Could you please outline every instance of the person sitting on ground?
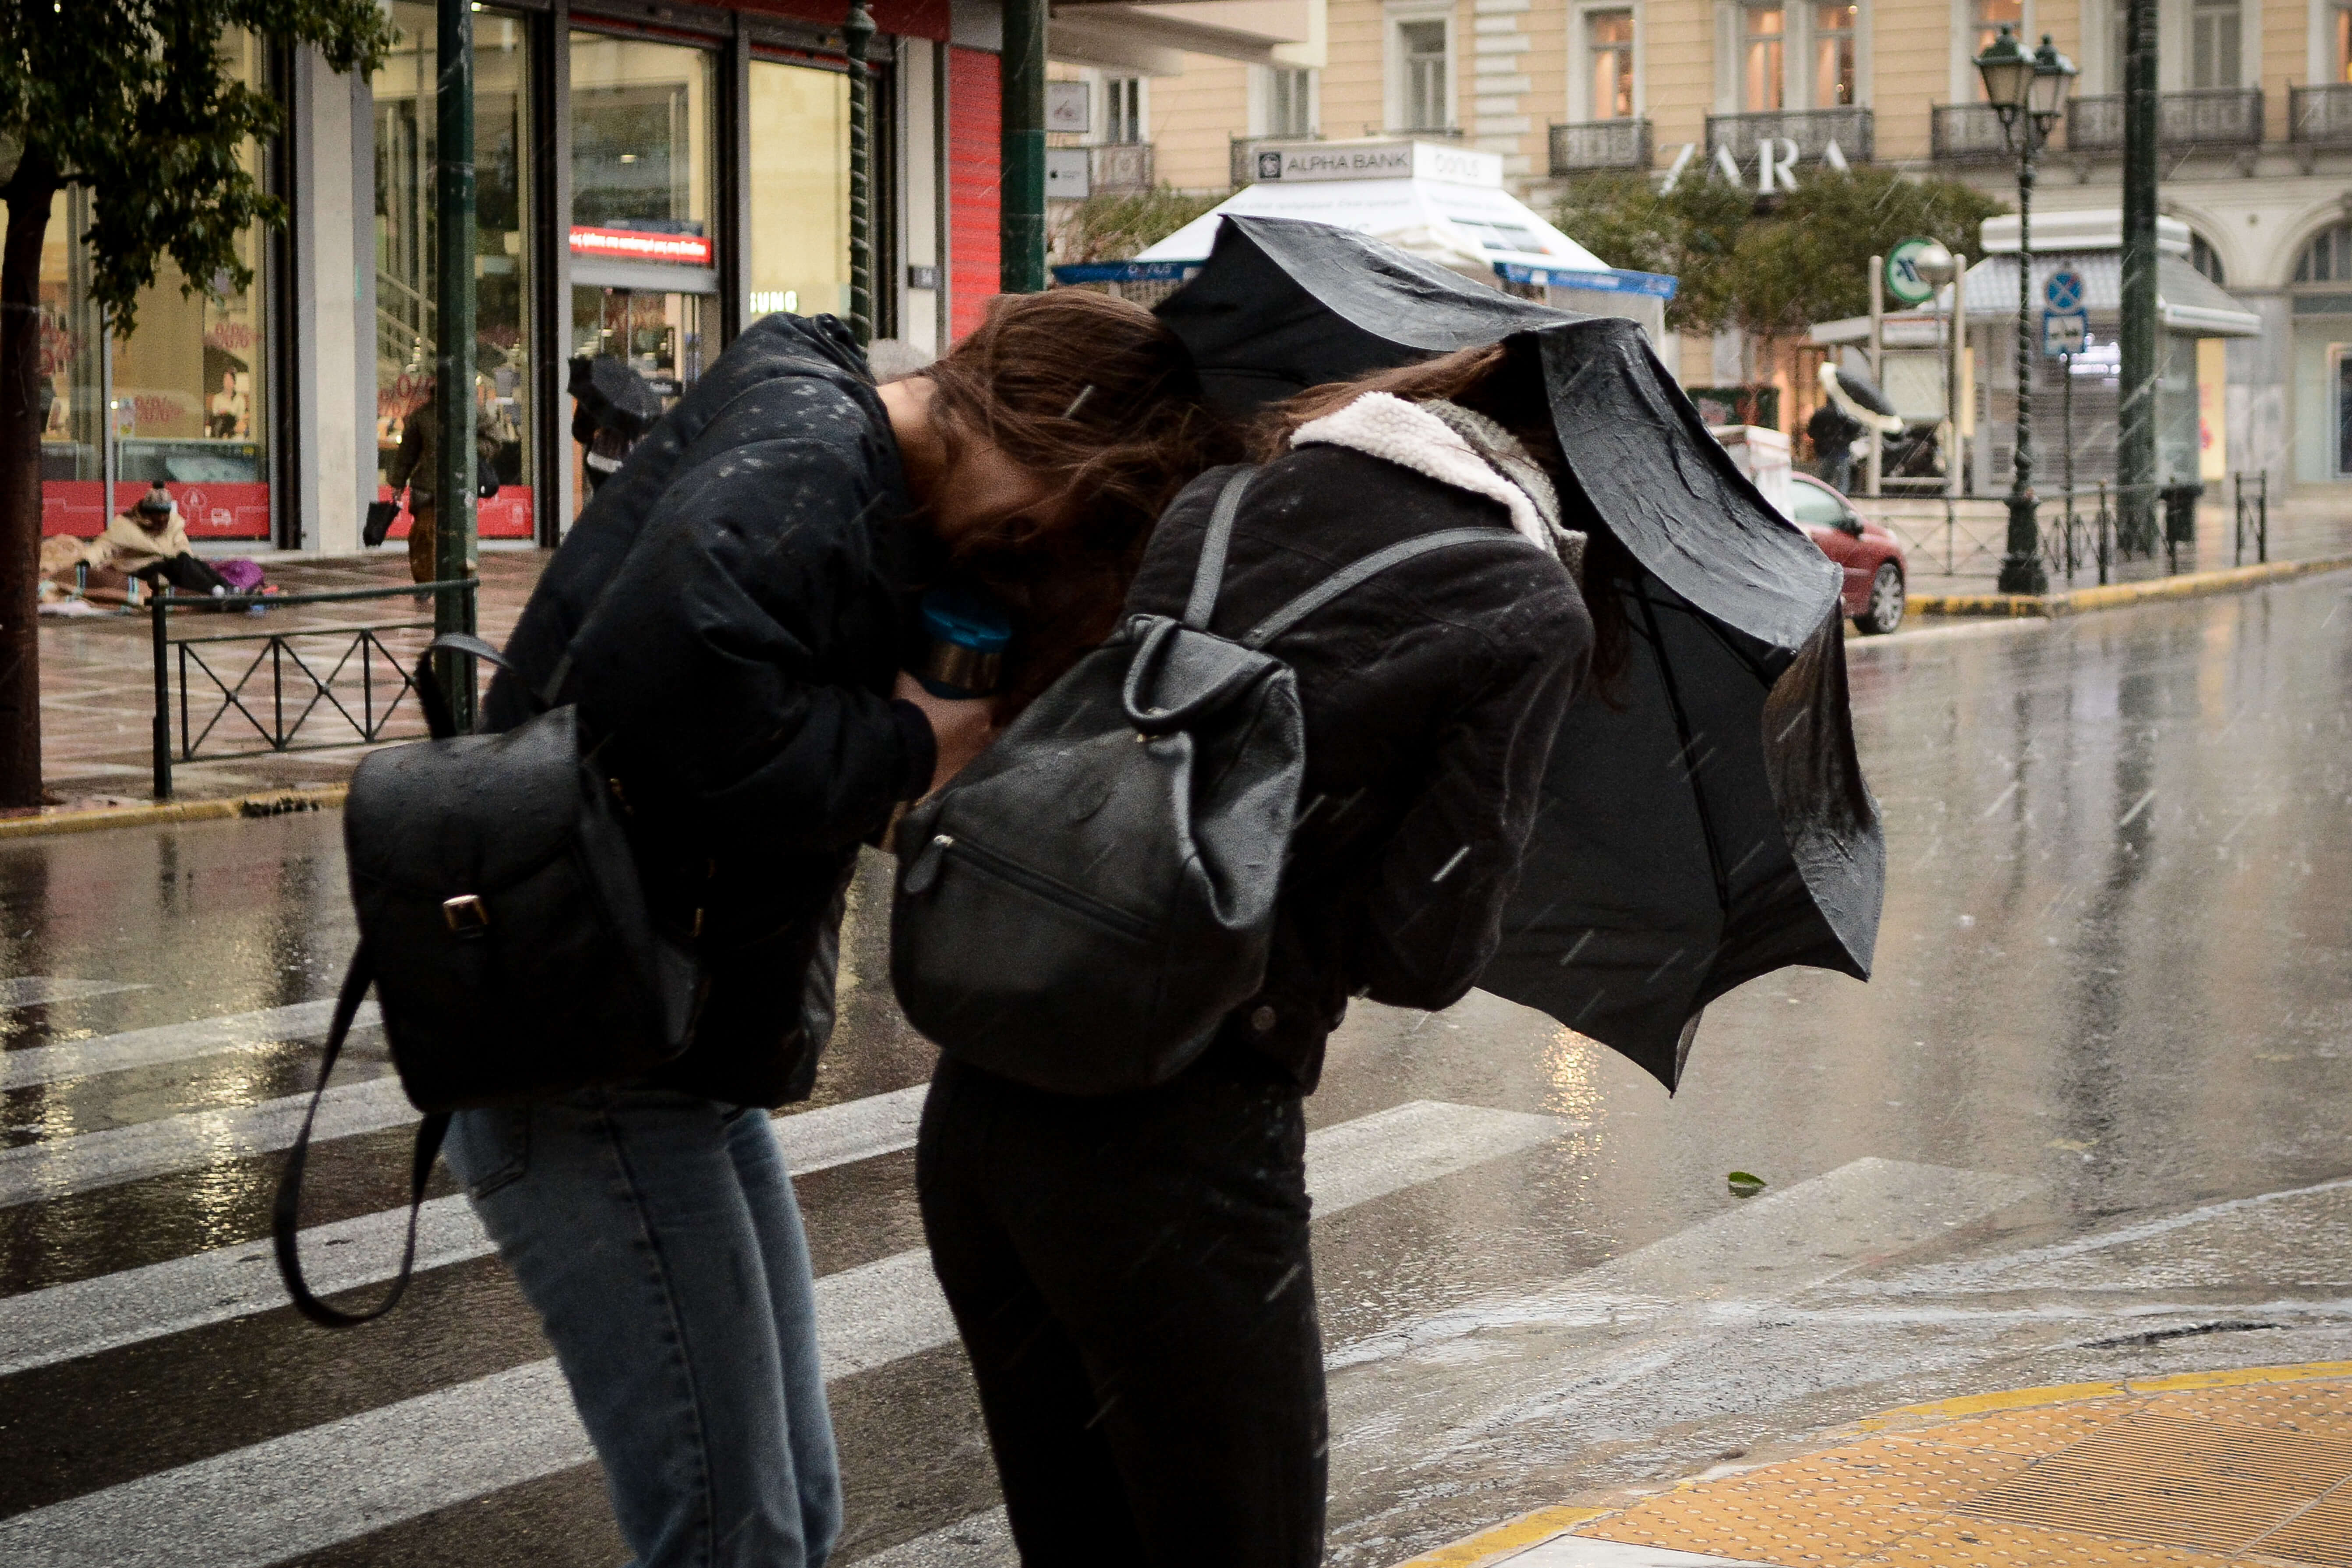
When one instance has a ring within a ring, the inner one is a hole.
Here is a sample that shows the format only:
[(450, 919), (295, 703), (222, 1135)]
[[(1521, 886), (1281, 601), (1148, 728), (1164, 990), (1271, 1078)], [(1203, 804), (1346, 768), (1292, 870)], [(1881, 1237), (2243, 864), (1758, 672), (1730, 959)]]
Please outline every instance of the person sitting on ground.
[(116, 515), (97, 540), (83, 552), (83, 559), (95, 569), (108, 566), (153, 585), (164, 582), (182, 594), (209, 595), (229, 593), (229, 586), (216, 570), (194, 553), (179, 508), (163, 482), (158, 480), (128, 512)]

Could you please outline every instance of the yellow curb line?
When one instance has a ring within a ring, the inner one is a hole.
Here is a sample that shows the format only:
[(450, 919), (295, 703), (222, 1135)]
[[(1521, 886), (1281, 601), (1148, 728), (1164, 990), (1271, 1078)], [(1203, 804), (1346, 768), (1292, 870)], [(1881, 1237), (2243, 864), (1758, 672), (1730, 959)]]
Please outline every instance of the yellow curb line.
[[(1864, 1418), (1841, 1430), (1824, 1447), (1837, 1447), (1844, 1435), (1879, 1431), (1901, 1422), (1963, 1416), (2122, 1396), (2352, 1376), (2352, 1362), (2324, 1362), (2177, 1374), (2150, 1379), (2035, 1386), (1902, 1406)], [(1622, 1508), (1586, 1508), (1554, 1506), (1528, 1513), (1400, 1564), (1396, 1568), (1480, 1568), (1586, 1524), (1622, 1511)], [(1679, 1479), (1670, 1490), (1680, 1491), (1705, 1484), (1701, 1477)]]
[(1401, 1564), (1397, 1568), (1478, 1568), (1506, 1554), (1537, 1545), (1580, 1524), (1595, 1521), (1615, 1510), (1555, 1507), (1538, 1510)]
[(49, 808), (36, 816), (0, 819), (0, 839), (91, 831), (100, 829), (241, 817), (262, 817), (341, 806), (349, 792), (345, 784), (302, 789), (289, 789), (221, 799), (94, 808)]
[(2052, 618), (2131, 605), (2236, 591), (2314, 574), (2352, 567), (2352, 554), (2299, 562), (2272, 563), (2134, 583), (2084, 588), (2043, 595), (1992, 594), (1919, 594), (1909, 599), (1911, 610), (1920, 614)]

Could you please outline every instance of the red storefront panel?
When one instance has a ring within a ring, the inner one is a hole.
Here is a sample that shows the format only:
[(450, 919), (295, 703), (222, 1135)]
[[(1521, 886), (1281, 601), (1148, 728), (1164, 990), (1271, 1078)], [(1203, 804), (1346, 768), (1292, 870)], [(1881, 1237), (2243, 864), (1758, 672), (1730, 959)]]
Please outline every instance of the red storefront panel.
[(959, 340), (982, 323), (988, 300), (1000, 292), (1000, 205), (1002, 140), (1001, 60), (995, 54), (952, 47), (949, 53), (949, 171), (950, 210), (950, 292), (953, 336)]
[[(165, 487), (177, 503), (190, 538), (267, 541), (270, 536), (269, 486), (265, 482), (220, 482), (167, 483)], [(102, 480), (68, 481), (50, 480), (42, 484), (43, 533), (93, 537), (101, 531), (110, 515), (130, 510), (150, 489), (146, 482), (118, 483), (111, 512), (104, 506)]]
[[(526, 539), (533, 537), (533, 488), (528, 486), (503, 485), (496, 496), (477, 502), (477, 535), (481, 539), (514, 538)], [(406, 539), (409, 529), (409, 515), (404, 510), (398, 515), (388, 537)], [(394, 500), (394, 493), (387, 487), (379, 486), (378, 500)]]

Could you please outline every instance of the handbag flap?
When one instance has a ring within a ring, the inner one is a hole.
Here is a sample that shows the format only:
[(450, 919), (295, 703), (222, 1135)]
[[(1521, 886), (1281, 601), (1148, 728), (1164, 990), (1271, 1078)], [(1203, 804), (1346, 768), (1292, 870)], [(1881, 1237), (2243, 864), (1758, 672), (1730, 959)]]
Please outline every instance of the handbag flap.
[(352, 879), (434, 898), (497, 891), (567, 852), (576, 839), (591, 776), (582, 764), (574, 710), (569, 706), (549, 711), (509, 731), (413, 743), (372, 753), (361, 763), (353, 776), (344, 813), (347, 857)]

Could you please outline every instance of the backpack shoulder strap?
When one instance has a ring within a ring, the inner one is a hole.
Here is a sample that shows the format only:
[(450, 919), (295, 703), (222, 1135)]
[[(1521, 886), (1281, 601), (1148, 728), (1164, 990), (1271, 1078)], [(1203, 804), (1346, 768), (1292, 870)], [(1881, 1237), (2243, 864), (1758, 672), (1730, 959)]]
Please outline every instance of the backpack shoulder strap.
[(1219, 493), (1204, 536), (1192, 592), (1182, 616), (1183, 624), (1197, 630), (1207, 629), (1222, 584), (1234, 520), (1243, 497), (1256, 470), (1243, 465), (1227, 479)]
[(1508, 542), (1517, 547), (1535, 548), (1517, 533), (1491, 527), (1472, 527), (1443, 531), (1402, 541), (1350, 563), (1274, 612), (1239, 639), (1245, 647), (1258, 648), (1307, 616), (1366, 581), (1406, 561), (1440, 549), (1481, 542)]
[(360, 1312), (346, 1312), (327, 1305), (311, 1291), (302, 1273), (299, 1251), (299, 1209), (300, 1190), (312, 1129), (320, 1100), (361, 1003), (375, 977), (364, 942), (352, 957), (333, 1016), (319, 1081), (298, 1137), (289, 1154), (273, 1203), (272, 1227), (278, 1268), (294, 1305), (310, 1321), (328, 1328), (350, 1327), (382, 1316), (399, 1300), (413, 1275), (419, 1215), (425, 1187), (451, 1120), (447, 1112), (428, 1114), (420, 1124), (413, 1151), (410, 1201), (404, 1247), (399, 1270), (390, 1289), (378, 1303)]

